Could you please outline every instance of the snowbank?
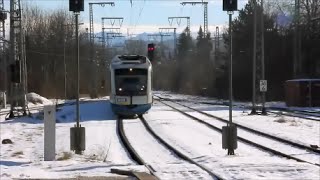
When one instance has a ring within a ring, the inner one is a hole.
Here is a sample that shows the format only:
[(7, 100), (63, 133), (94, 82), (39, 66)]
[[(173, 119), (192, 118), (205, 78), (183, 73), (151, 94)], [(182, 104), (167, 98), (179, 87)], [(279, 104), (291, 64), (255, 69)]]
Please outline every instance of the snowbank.
[(37, 94), (32, 92), (33, 93), (28, 93), (26, 96), (28, 102), (30, 102), (34, 104), (41, 104), (45, 105), (52, 104), (52, 102), (46, 98), (41, 96)]

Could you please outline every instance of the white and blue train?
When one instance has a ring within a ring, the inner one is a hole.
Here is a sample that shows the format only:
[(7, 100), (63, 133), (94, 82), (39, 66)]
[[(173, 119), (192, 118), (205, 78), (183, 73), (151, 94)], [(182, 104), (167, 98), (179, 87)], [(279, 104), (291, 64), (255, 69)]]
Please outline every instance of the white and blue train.
[(152, 89), (152, 65), (150, 61), (147, 57), (138, 55), (116, 55), (112, 60), (110, 65), (111, 81), (111, 93), (110, 97), (111, 107), (114, 113), (120, 116), (130, 116), (141, 115), (147, 112), (151, 107), (153, 102)]

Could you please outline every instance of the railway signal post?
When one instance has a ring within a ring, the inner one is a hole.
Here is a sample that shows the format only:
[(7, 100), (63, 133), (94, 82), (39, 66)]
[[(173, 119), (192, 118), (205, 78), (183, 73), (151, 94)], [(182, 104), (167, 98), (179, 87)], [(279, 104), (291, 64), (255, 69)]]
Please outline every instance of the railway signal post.
[(76, 36), (76, 42), (75, 46), (76, 50), (76, 62), (77, 76), (76, 97), (76, 125), (70, 129), (70, 142), (71, 150), (74, 150), (76, 154), (82, 154), (82, 151), (86, 150), (85, 149), (85, 128), (80, 126), (80, 118), (79, 97), (79, 33), (78, 26), (79, 28), (78, 18), (80, 11), (84, 11), (84, 0), (69, 0), (69, 11), (73, 11), (75, 16)]
[(223, 3), (223, 11), (227, 11), (229, 16), (229, 42), (230, 40), (229, 49), (229, 122), (226, 127), (225, 125), (222, 129), (222, 145), (223, 149), (228, 149), (228, 155), (234, 155), (234, 151), (237, 147), (237, 131), (236, 127), (232, 122), (232, 115), (233, 99), (232, 78), (232, 17), (233, 11), (237, 11), (237, 0), (224, 0)]

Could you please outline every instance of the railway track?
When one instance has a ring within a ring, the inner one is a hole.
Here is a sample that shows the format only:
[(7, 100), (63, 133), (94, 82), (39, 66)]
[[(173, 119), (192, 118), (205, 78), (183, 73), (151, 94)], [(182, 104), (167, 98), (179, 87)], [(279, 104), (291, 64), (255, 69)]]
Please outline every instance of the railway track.
[[(286, 108), (282, 108), (268, 107), (267, 110), (267, 112), (273, 114), (281, 116), (295, 117), (300, 118), (307, 120), (316, 121), (320, 122), (320, 111), (316, 111), (296, 110), (289, 110)], [(221, 101), (217, 102), (211, 102), (199, 101), (195, 101), (183, 99), (176, 99), (164, 98), (157, 95), (153, 95), (163, 100), (166, 100), (174, 102), (185, 102), (196, 103), (212, 105), (229, 106), (229, 104), (230, 103)], [(232, 105), (235, 107), (251, 110), (251, 106), (237, 105)]]
[[(190, 158), (176, 149), (154, 132), (147, 122), (144, 117), (140, 117), (139, 122), (144, 129), (135, 129), (135, 132), (139, 132), (143, 134), (146, 139), (152, 139), (153, 143), (155, 143), (158, 145), (148, 145), (148, 147), (138, 147), (134, 141), (138, 141), (140, 137), (131, 137), (132, 142), (129, 141), (130, 137), (126, 136), (125, 130), (122, 119), (118, 119), (118, 124), (117, 129), (120, 136), (121, 140), (130, 154), (132, 158), (142, 165), (146, 166), (153, 175), (160, 179), (159, 175), (160, 176), (170, 173), (170, 167), (173, 165), (168, 164), (158, 165), (169, 159), (173, 159), (174, 166), (178, 166), (182, 169), (188, 169), (180, 173), (183, 175), (183, 179), (197, 179), (201, 178), (208, 179), (224, 179), (214, 173), (207, 168), (201, 165), (194, 161)], [(148, 149), (154, 153), (152, 160), (148, 159)], [(153, 151), (158, 151), (162, 153), (167, 152), (162, 158), (160, 154), (160, 158), (157, 163), (158, 152)], [(143, 152), (145, 156), (139, 155), (138, 151)], [(175, 179), (181, 179), (182, 177), (175, 176), (174, 180)], [(147, 162), (152, 163), (152, 166), (148, 166)], [(131, 123), (128, 127), (133, 125)], [(154, 167), (158, 167), (155, 170)], [(151, 149), (150, 147), (155, 147)]]
[[(238, 139), (243, 142), (259, 148), (272, 153), (279, 156), (284, 157), (295, 160), (300, 162), (304, 162), (318, 166), (320, 166), (319, 161), (320, 150), (316, 149), (283, 139), (249, 128), (243, 126), (238, 124), (236, 124), (238, 128)], [(214, 116), (180, 104), (181, 103), (166, 101), (158, 101), (164, 104), (192, 119), (197, 121), (218, 132), (222, 132), (222, 126), (226, 125), (227, 120), (219, 117)], [(182, 110), (180, 109), (186, 108), (193, 111), (188, 113)], [(202, 120), (206, 118), (205, 117), (213, 118), (217, 121), (207, 120)], [(286, 152), (290, 148), (291, 152), (290, 154)], [(177, 105), (181, 107), (177, 109)], [(267, 145), (261, 145), (263, 144), (269, 144)], [(169, 104), (171, 103), (176, 105)]]
[[(119, 136), (121, 141), (125, 148), (128, 152), (130, 156), (137, 164), (142, 165), (143, 165), (149, 170), (150, 174), (154, 176), (155, 177), (151, 177), (149, 176), (150, 179), (159, 179), (159, 178), (155, 176), (155, 173), (153, 169), (146, 164), (146, 163), (135, 150), (131, 145), (124, 131), (123, 123), (123, 119), (118, 118), (117, 121), (117, 132)], [(142, 178), (136, 177), (139, 179), (144, 180), (144, 178)], [(131, 174), (135, 176), (137, 175)]]
[[(275, 139), (284, 143), (286, 143), (299, 148), (304, 149), (320, 154), (320, 150), (318, 149), (312, 148), (312, 147), (301, 144), (294, 142), (272, 135), (256, 130), (242, 125), (237, 123), (233, 122), (238, 128), (242, 128), (243, 129), (259, 135), (274, 139)], [(189, 107), (183, 104), (175, 102), (177, 104), (194, 111), (211, 118), (213, 118), (220, 121), (221, 122), (226, 123), (224, 124), (228, 123), (228, 120), (226, 119), (220, 118), (222, 117), (215, 116), (211, 114), (203, 112), (191, 107)]]
[(298, 111), (294, 110), (294, 111), (281, 109), (273, 108), (268, 108), (267, 111), (269, 113), (275, 114), (281, 116), (285, 115), (283, 116), (295, 117), (302, 118), (307, 120), (316, 121), (320, 122), (320, 112), (312, 112)]
[(304, 110), (291, 108), (283, 107), (270, 107), (270, 109), (275, 110), (290, 112), (292, 112), (304, 114), (319, 114), (315, 116), (320, 117), (320, 110)]

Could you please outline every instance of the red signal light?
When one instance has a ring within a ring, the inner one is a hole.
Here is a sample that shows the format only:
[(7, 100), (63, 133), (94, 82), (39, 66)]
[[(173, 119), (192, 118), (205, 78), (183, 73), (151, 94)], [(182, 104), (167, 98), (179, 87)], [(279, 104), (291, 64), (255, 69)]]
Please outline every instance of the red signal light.
[(151, 43), (149, 44), (148, 45), (148, 53), (147, 57), (148, 57), (150, 61), (152, 61), (154, 57), (155, 49), (155, 44)]

